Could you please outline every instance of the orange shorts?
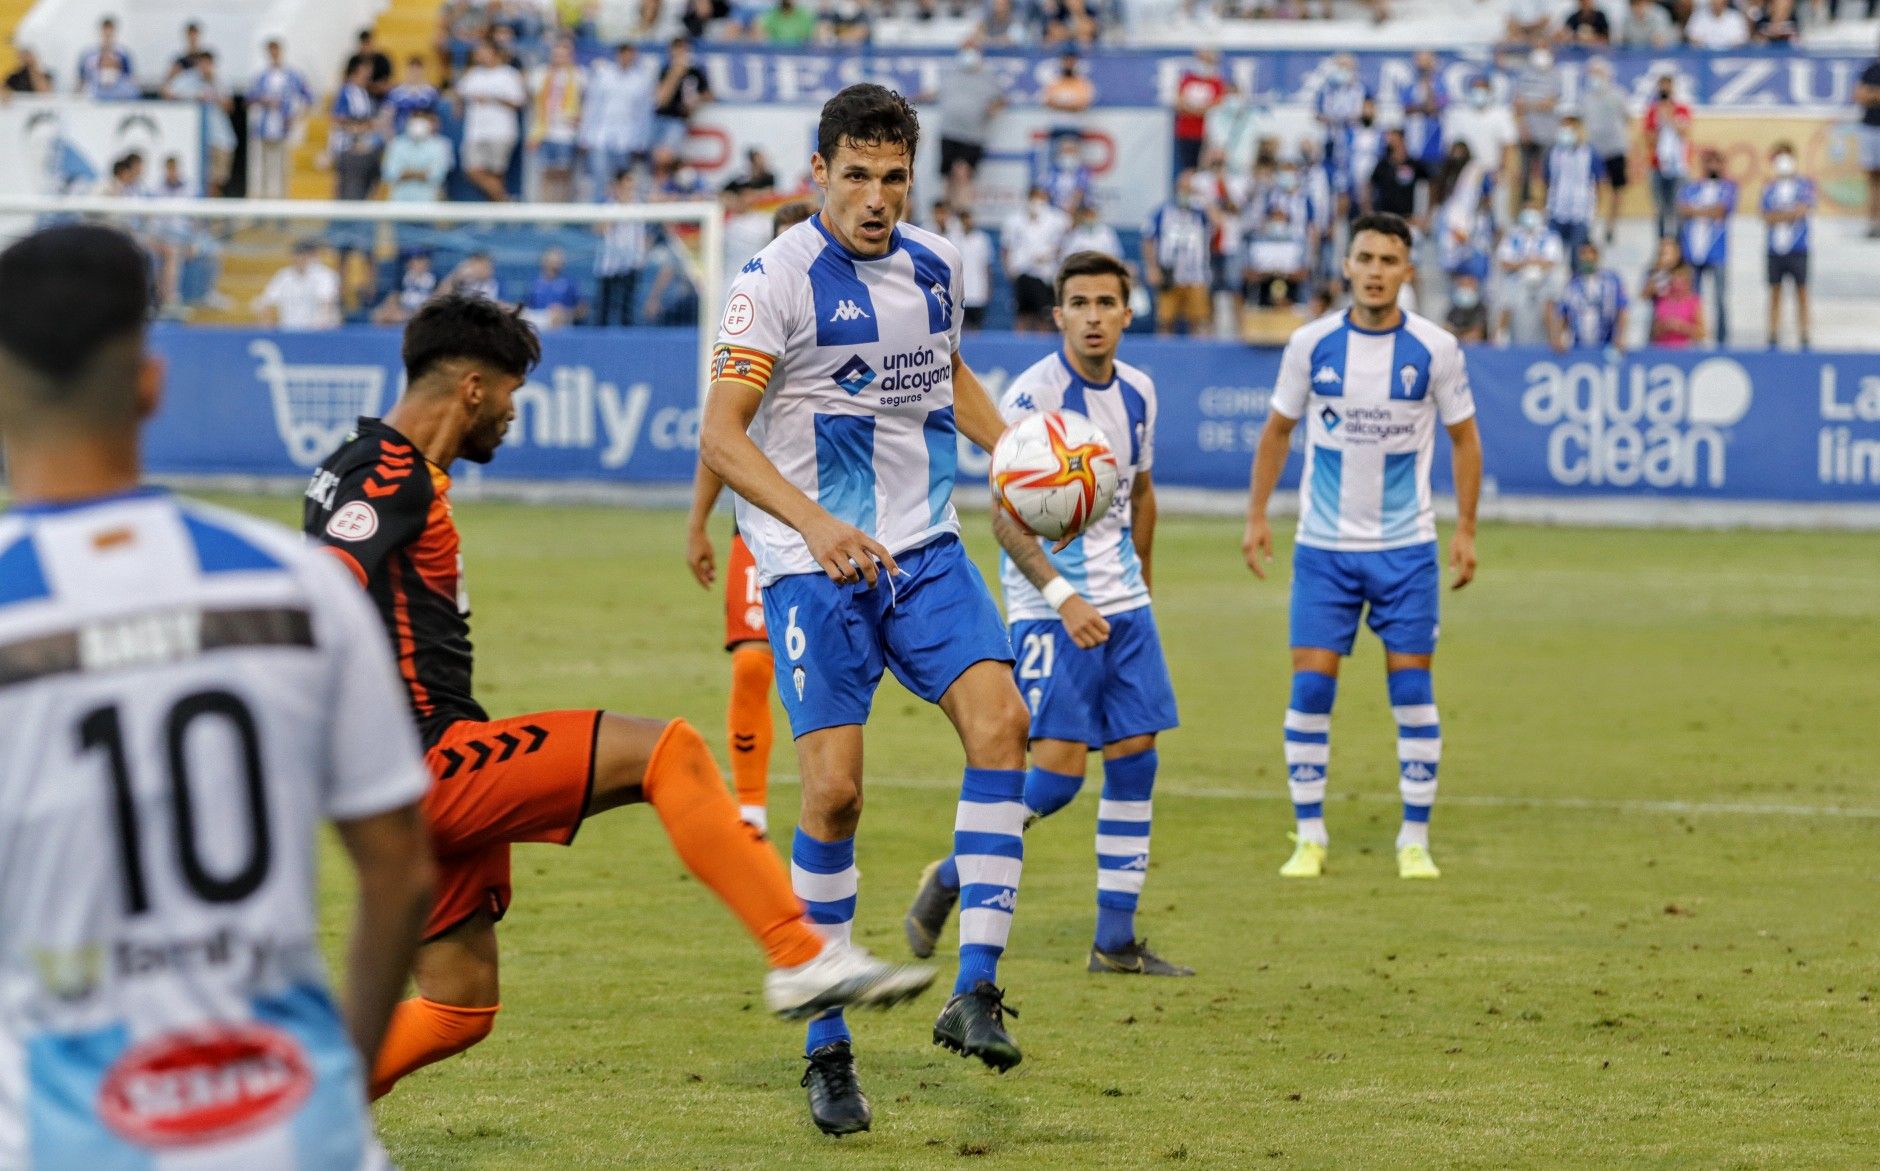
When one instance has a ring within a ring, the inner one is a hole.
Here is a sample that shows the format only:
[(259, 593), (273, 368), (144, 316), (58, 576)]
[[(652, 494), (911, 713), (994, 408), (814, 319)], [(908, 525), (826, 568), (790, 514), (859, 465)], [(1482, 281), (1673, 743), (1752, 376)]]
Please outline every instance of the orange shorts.
[(484, 910), (500, 921), (511, 900), (510, 845), (519, 842), (571, 843), (581, 822), (592, 790), (596, 741), (602, 712), (592, 710), (547, 712), (487, 722), (463, 721), (450, 725), (426, 755), (434, 782), (422, 804), (439, 868), (437, 892), (422, 938), (429, 941)]
[(768, 643), (768, 639), (758, 575), (753, 556), (741, 535), (733, 535), (725, 581), (726, 629), (725, 647), (728, 651), (744, 641)]

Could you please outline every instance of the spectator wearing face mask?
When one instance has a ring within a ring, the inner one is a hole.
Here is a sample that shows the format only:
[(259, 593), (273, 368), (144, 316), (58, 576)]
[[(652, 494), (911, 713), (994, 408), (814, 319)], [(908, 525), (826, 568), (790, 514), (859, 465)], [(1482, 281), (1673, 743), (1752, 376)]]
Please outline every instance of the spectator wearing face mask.
[(1348, 53), (1339, 53), (1332, 58), (1321, 85), (1314, 98), (1314, 115), (1321, 129), (1326, 159), (1335, 158), (1348, 129), (1360, 119), (1365, 104), (1372, 96), (1359, 77), (1355, 57)]
[(949, 203), (955, 207), (971, 207), (976, 199), (974, 184), (991, 132), (993, 121), (1004, 108), (1005, 100), (997, 75), (988, 67), (978, 43), (970, 38), (961, 48), (952, 66), (943, 71), (938, 94), (925, 95), (931, 101), (937, 100), (940, 107), (940, 164)]
[(1725, 177), (1722, 156), (1711, 149), (1702, 156), (1699, 175), (1684, 184), (1678, 196), (1678, 210), (1682, 220), (1680, 241), (1685, 261), (1693, 267), (1700, 296), (1706, 283), (1711, 287), (1715, 338), (1720, 345), (1728, 344), (1727, 299), (1728, 224), (1737, 204), (1738, 185)]
[(1459, 274), (1454, 279), (1450, 293), (1450, 302), (1444, 321), (1446, 328), (1460, 341), (1466, 344), (1486, 343), (1489, 332), (1489, 314), (1482, 299), (1480, 283), (1473, 275)]
[(1660, 237), (1672, 235), (1676, 226), (1678, 194), (1689, 171), (1689, 137), (1692, 118), (1691, 108), (1675, 97), (1675, 78), (1664, 74), (1656, 83), (1653, 100), (1646, 110), (1642, 124), (1645, 145), (1652, 164), (1654, 201), (1656, 210), (1656, 234)]
[(1268, 203), (1260, 220), (1247, 234), (1245, 240), (1241, 295), (1246, 306), (1267, 309), (1301, 305), (1305, 301), (1308, 290), (1308, 242), (1303, 226), (1292, 217), (1283, 202), (1274, 199)]
[(1614, 82), (1610, 61), (1596, 57), (1587, 63), (1580, 99), (1583, 127), (1586, 138), (1600, 162), (1606, 189), (1606, 212), (1604, 218), (1605, 241), (1609, 246), (1613, 239), (1619, 206), (1629, 179), (1627, 160), (1629, 111), (1626, 93)]
[(1543, 46), (1531, 50), (1524, 66), (1514, 79), (1514, 108), (1519, 138), (1520, 169), (1516, 197), (1525, 205), (1536, 179), (1540, 179), (1543, 162), (1558, 133), (1560, 108), (1563, 100), (1563, 83), (1551, 50)]
[(1086, 201), (1077, 208), (1071, 229), (1066, 233), (1059, 247), (1059, 262), (1078, 252), (1088, 251), (1100, 253), (1121, 260), (1125, 257), (1120, 237), (1115, 230), (1101, 219), (1098, 209), (1094, 203)]
[(1452, 279), (1467, 274), (1479, 283), (1487, 278), (1494, 244), (1494, 223), (1488, 207), (1493, 181), (1473, 159), (1467, 141), (1454, 142), (1431, 184), (1432, 226), (1439, 268)]
[(99, 22), (99, 43), (81, 55), (77, 69), (77, 91), (96, 100), (105, 101), (135, 100), (143, 96), (136, 82), (131, 56), (118, 43), (116, 20), (107, 16)]
[(388, 185), (387, 198), (393, 201), (437, 201), (443, 199), (443, 185), (454, 164), (454, 151), (449, 141), (436, 133), (436, 117), (428, 110), (415, 110), (407, 119), (403, 130), (387, 146), (383, 161), (383, 173)]
[(1601, 267), (1599, 246), (1589, 241), (1580, 245), (1575, 255), (1574, 273), (1563, 290), (1552, 318), (1553, 344), (1556, 351), (1609, 348), (1623, 352), (1627, 300), (1622, 281), (1615, 272)]
[(1420, 50), (1414, 55), (1414, 75), (1398, 87), (1396, 97), (1403, 116), (1402, 130), (1410, 156), (1431, 171), (1440, 166), (1445, 153), (1443, 118), (1449, 104), (1448, 92), (1439, 72), (1436, 56), (1428, 50)]
[(1551, 227), (1569, 254), (1577, 254), (1578, 246), (1590, 238), (1605, 174), (1603, 162), (1583, 139), (1581, 122), (1577, 115), (1568, 115), (1558, 128), (1555, 145), (1548, 154), (1545, 168), (1547, 183), (1546, 210)]
[[(1514, 163), (1519, 132), (1510, 107), (1504, 102), (1496, 101), (1490, 77), (1478, 75), (1470, 80), (1464, 102), (1451, 106), (1444, 118), (1444, 140), (1450, 144), (1467, 144), (1470, 159), (1481, 168), (1484, 176), (1501, 191), (1497, 181), (1509, 172)], [(1501, 210), (1506, 213), (1505, 202)]]
[(1312, 241), (1309, 251), (1314, 281), (1335, 279), (1338, 267), (1333, 239), (1337, 204), (1330, 178), (1321, 162), (1318, 144), (1314, 138), (1300, 140), (1298, 147), (1297, 181), (1302, 203), (1312, 226)]
[(371, 313), (371, 322), (380, 325), (400, 325), (410, 320), (435, 291), (437, 280), (429, 252), (413, 251), (405, 260), (398, 285)]
[(1762, 216), (1766, 229), (1766, 274), (1768, 289), (1768, 344), (1773, 350), (1779, 343), (1782, 287), (1786, 281), (1793, 289), (1799, 347), (1809, 348), (1810, 317), (1808, 285), (1810, 246), (1810, 217), (1817, 199), (1814, 181), (1799, 174), (1793, 146), (1785, 141), (1776, 143), (1770, 154), (1771, 179), (1764, 186), (1761, 204)]
[(1141, 245), (1147, 282), (1157, 293), (1156, 316), (1158, 333), (1174, 333), (1178, 325), (1190, 336), (1209, 333), (1213, 318), (1210, 290), (1212, 276), (1211, 231), (1201, 195), (1194, 189), (1194, 172), (1183, 172), (1177, 179), (1174, 199), (1156, 209), (1144, 226)]
[(1050, 150), (1047, 161), (1034, 181), (1034, 185), (1045, 188), (1051, 204), (1067, 214), (1072, 214), (1091, 196), (1093, 183), (1092, 174), (1083, 157), (1083, 140), (1078, 136), (1064, 135), (1057, 139)]
[(1022, 333), (1049, 329), (1054, 298), (1053, 289), (1061, 243), (1070, 226), (1069, 216), (1051, 204), (1044, 188), (1033, 186), (1028, 195), (1027, 202), (1004, 221), (1001, 234), (1005, 252), (1004, 267), (1014, 291), (1016, 316), (1015, 327)]
[(1420, 211), (1421, 197), (1429, 176), (1422, 163), (1411, 155), (1402, 130), (1392, 129), (1384, 132), (1384, 152), (1373, 169), (1370, 181), (1372, 211), (1394, 214), (1411, 221), (1421, 223)]
[(1340, 131), (1336, 138), (1330, 166), (1334, 188), (1344, 219), (1354, 219), (1372, 210), (1372, 178), (1384, 150), (1383, 132), (1378, 125), (1374, 103), (1367, 97), (1361, 105), (1358, 118)]
[(1496, 253), (1500, 289), (1501, 318), (1497, 333), (1510, 345), (1540, 345), (1549, 340), (1548, 309), (1566, 256), (1559, 239), (1547, 226), (1544, 212), (1538, 203), (1531, 203), (1520, 211), (1515, 227), (1505, 235)]
[(1203, 47), (1197, 50), (1193, 61), (1187, 66), (1177, 82), (1174, 95), (1174, 145), (1177, 171), (1195, 169), (1201, 165), (1202, 152), (1206, 142), (1206, 115), (1231, 92), (1232, 86), (1223, 78), (1219, 49)]

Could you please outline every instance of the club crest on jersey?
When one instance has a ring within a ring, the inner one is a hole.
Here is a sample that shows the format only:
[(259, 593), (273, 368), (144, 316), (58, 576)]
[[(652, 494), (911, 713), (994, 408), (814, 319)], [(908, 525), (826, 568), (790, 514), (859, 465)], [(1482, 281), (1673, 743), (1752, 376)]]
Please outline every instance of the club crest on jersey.
[(854, 355), (836, 371), (832, 377), (836, 385), (851, 396), (857, 395), (874, 383), (877, 374), (860, 355)]
[(793, 668), (792, 679), (794, 689), (799, 702), (803, 701), (806, 684), (806, 670), (800, 665)]
[(866, 319), (871, 316), (865, 311), (852, 299), (842, 299), (837, 304), (829, 319), (832, 322), (848, 322), (860, 319)]
[(936, 280), (926, 290), (939, 310), (941, 330), (951, 329), (953, 310), (951, 298), (946, 286)]
[(1329, 366), (1320, 366), (1314, 375), (1312, 380), (1315, 385), (1323, 385), (1342, 384), (1342, 377)]

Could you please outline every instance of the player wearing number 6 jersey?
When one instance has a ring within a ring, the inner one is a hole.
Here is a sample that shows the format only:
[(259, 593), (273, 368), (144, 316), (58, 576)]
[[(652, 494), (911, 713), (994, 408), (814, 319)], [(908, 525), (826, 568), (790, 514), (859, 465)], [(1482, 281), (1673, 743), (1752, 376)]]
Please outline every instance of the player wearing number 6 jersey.
[(468, 1048), (488, 1035), (499, 1007), (496, 925), (509, 908), (511, 845), (520, 842), (570, 843), (586, 817), (638, 801), (651, 805), (684, 863), (737, 915), (767, 953), (766, 1003), (792, 1019), (844, 1004), (891, 1004), (921, 992), (933, 971), (885, 964), (858, 949), (826, 942), (809, 927), (773, 852), (741, 821), (703, 739), (686, 721), (639, 719), (593, 710), (556, 711), (493, 721), (473, 697), (467, 597), (449, 498), (449, 469), (460, 457), (483, 463), (494, 457), (515, 414), (512, 396), (541, 354), (532, 325), (485, 297), (435, 297), (406, 326), (403, 349), (408, 388), (384, 420), (361, 419), (358, 433), (327, 460), (308, 488), (303, 527), (348, 567), (374, 601), (396, 652), (436, 781), (424, 804), (442, 876), (413, 972), (419, 995), (400, 1003), (372, 1077), (375, 1097), (414, 1070)]
[(1292, 336), (1284, 352), (1268, 420), (1254, 460), (1243, 555), (1255, 575), (1263, 577), (1272, 552), (1266, 506), (1287, 458), (1292, 430), (1303, 419), (1307, 428), (1291, 600), (1292, 694), (1284, 725), (1285, 756), (1297, 824), (1296, 849), (1280, 871), (1286, 877), (1319, 877), (1329, 847), (1323, 815), (1332, 709), (1340, 660), (1352, 650), (1361, 614), (1385, 646), (1389, 699), (1397, 726), (1403, 820), (1396, 842), (1400, 877), (1432, 880), (1440, 875), (1429, 853), (1428, 831), (1442, 744), (1430, 672), (1437, 640), (1440, 573), (1429, 479), (1439, 421), (1450, 436), (1458, 518), (1451, 544), (1452, 589), (1467, 585), (1475, 573), (1474, 532), (1482, 466), (1481, 447), (1462, 350), (1445, 328), (1398, 308), (1398, 293), (1414, 276), (1409, 225), (1393, 214), (1364, 215), (1353, 223), (1344, 266), (1353, 301), (1348, 311), (1305, 325)]
[[(743, 821), (766, 833), (768, 765), (774, 737), (770, 700), (774, 661), (766, 633), (756, 564), (746, 541), (734, 528), (725, 575), (725, 648), (731, 658), (732, 682), (727, 712), (727, 729), (733, 780)], [(693, 500), (687, 523), (686, 563), (701, 587), (713, 586), (718, 567), (707, 524), (723, 490), (723, 482), (701, 462), (695, 468)], [(773, 237), (814, 215), (814, 205), (798, 200), (779, 207), (773, 215)]]
[[(405, 980), (433, 875), (417, 804), (429, 781), (371, 612), (339, 569), (285, 530), (139, 488), (138, 423), (156, 407), (159, 369), (145, 351), (148, 260), (127, 236), (98, 226), (68, 226), (37, 233), (0, 254), (0, 429), (6, 432), (13, 508), (0, 517), (0, 1168), (19, 1171), (372, 1171), (390, 1166), (373, 1133), (363, 1076)], [(359, 883), (343, 1015), (330, 1000), (316, 933), (316, 827), (334, 821)]]
[[(1005, 552), (1002, 573), (1018, 684), (1031, 709), (1031, 766), (1026, 776), (1024, 804), (1041, 819), (1068, 805), (1083, 785), (1089, 751), (1101, 750), (1105, 769), (1097, 832), (1097, 928), (1087, 967), (1090, 972), (1185, 976), (1193, 970), (1159, 958), (1135, 933), (1134, 916), (1146, 876), (1158, 734), (1178, 726), (1175, 697), (1150, 606), (1150, 566), (1156, 510), (1152, 474), (1157, 403), (1154, 384), (1144, 372), (1115, 358), (1118, 345), (1130, 322), (1128, 270), (1116, 259), (1093, 251), (1068, 256), (1056, 276), (1054, 317), (1064, 339), (1056, 352), (1021, 373), (1006, 389), (1001, 410), (1011, 423), (1037, 412), (1068, 410), (1088, 416), (1103, 431), (1123, 473), (1111, 509), (1063, 548), (1047, 555), (1042, 542), (996, 510), (993, 525)], [(926, 957), (959, 894), (958, 863), (951, 857), (928, 867), (904, 924), (912, 950)]]
[[(793, 876), (814, 920), (834, 938), (847, 938), (857, 902), (854, 837), (862, 801), (863, 728), (884, 666), (919, 696), (942, 707), (960, 735), (967, 759), (954, 836), (965, 886), (960, 974), (933, 1033), (935, 1041), (1004, 1070), (1021, 1056), (1004, 1025), (996, 965), (1006, 942), (1021, 869), (1026, 711), (1009, 674), (1010, 646), (987, 587), (964, 555), (952, 500), (958, 434), (990, 450), (1004, 427), (996, 408), (959, 355), (960, 258), (944, 237), (899, 222), (906, 207), (919, 131), (914, 112), (900, 96), (877, 85), (856, 85), (839, 92), (822, 109), (812, 171), (826, 198), (820, 214), (782, 234), (741, 271), (728, 292), (701, 437), (701, 459), (738, 494), (738, 524), (757, 561), (779, 688), (796, 738), (804, 806), (792, 848)], [(855, 1078), (848, 1026), (835, 1015), (812, 1022), (806, 1046), (811, 1117), (827, 1133), (867, 1130), (871, 1112)]]

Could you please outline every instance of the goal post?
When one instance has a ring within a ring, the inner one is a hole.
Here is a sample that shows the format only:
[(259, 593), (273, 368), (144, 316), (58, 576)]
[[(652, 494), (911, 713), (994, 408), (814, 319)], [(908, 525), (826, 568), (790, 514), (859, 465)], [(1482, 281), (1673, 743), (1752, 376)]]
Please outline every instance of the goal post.
[[(382, 228), (446, 226), (498, 241), (506, 230), (603, 226), (616, 223), (671, 225), (690, 238), (673, 252), (685, 264), (697, 297), (697, 372), (701, 402), (707, 383), (712, 344), (726, 277), (724, 210), (715, 202), (707, 200), (624, 204), (610, 203), (578, 204), (160, 198), (96, 194), (59, 196), (0, 194), (0, 239), (7, 242), (48, 223), (85, 219), (118, 224), (158, 251), (173, 242), (179, 252), (192, 240), (227, 251), (234, 247), (252, 255), (277, 249), (281, 265), (288, 262), (288, 243), (310, 233), (334, 248), (349, 245), (370, 256), (386, 247)], [(210, 324), (245, 324), (211, 315), (204, 315)], [(356, 235), (334, 230), (336, 225), (355, 225)], [(184, 304), (184, 320), (196, 320)]]

